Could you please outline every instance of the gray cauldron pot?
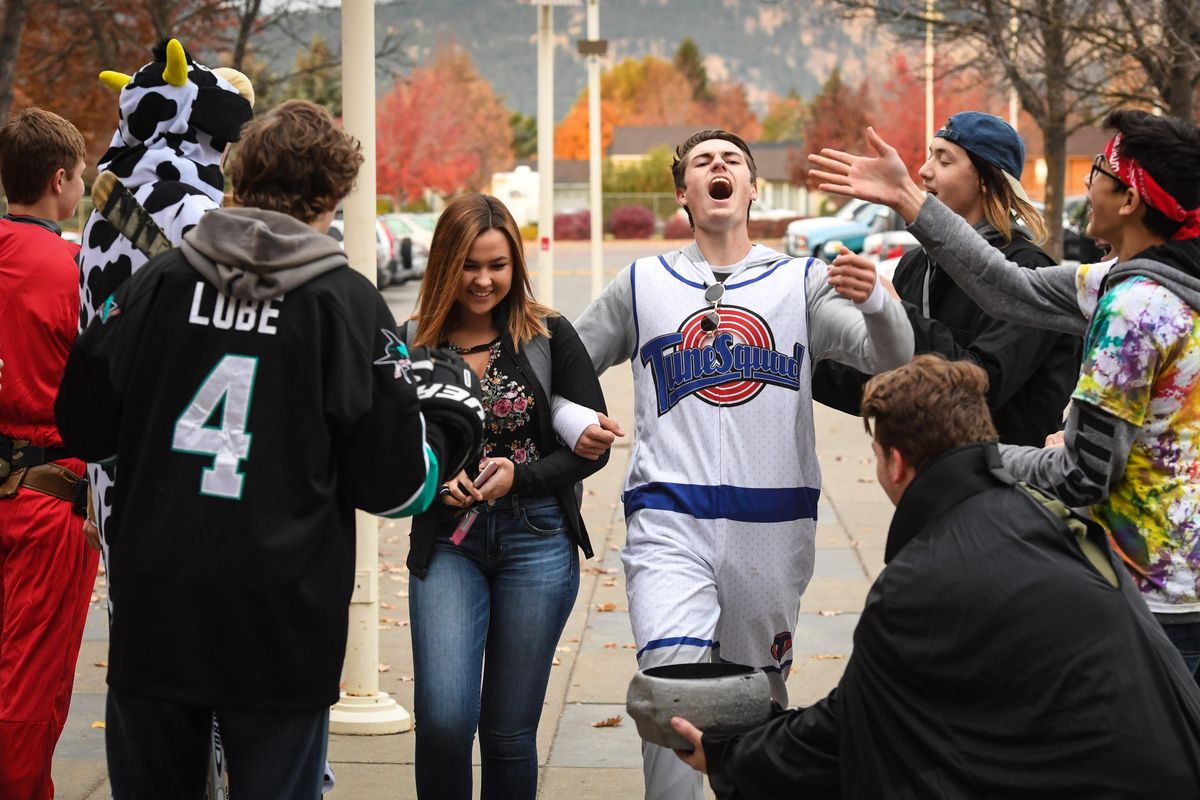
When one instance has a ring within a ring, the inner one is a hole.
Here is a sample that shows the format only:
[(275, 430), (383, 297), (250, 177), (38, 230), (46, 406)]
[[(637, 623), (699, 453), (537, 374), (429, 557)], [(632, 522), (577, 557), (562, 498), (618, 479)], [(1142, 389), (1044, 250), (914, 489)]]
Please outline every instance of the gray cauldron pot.
[(704, 731), (738, 732), (750, 729), (766, 721), (771, 716), (771, 700), (769, 683), (765, 673), (752, 667), (725, 663), (691, 663), (660, 666), (638, 672), (630, 682), (627, 694), (627, 710), (643, 740), (668, 748), (691, 751), (693, 746), (671, 728), (670, 719), (675, 716), (683, 717)]

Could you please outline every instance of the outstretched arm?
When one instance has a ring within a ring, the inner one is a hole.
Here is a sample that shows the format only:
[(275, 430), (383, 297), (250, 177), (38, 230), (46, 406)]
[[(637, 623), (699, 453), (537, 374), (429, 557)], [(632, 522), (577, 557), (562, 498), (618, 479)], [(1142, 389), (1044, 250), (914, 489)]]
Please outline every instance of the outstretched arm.
[(629, 360), (636, 342), (631, 273), (634, 267), (630, 265), (621, 271), (605, 289), (583, 312), (573, 325), (587, 351), (598, 375), (612, 366)]
[(857, 304), (840, 295), (838, 290), (828, 282), (826, 264), (814, 260), (808, 268), (806, 287), (808, 303), (810, 359), (814, 363), (829, 358), (870, 374), (874, 374), (901, 366), (911, 360), (914, 350), (913, 332), (901, 304), (882, 291), (872, 294), (864, 304)]

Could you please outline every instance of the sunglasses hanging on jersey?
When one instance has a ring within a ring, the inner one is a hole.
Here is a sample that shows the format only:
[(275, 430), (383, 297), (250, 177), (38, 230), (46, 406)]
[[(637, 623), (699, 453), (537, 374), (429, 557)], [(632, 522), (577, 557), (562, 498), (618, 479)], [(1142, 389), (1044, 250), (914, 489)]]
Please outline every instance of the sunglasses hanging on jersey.
[(725, 287), (723, 283), (716, 283), (707, 287), (704, 294), (705, 301), (712, 305), (712, 309), (700, 320), (700, 329), (709, 337), (715, 337), (720, 325), (719, 307), (725, 292)]

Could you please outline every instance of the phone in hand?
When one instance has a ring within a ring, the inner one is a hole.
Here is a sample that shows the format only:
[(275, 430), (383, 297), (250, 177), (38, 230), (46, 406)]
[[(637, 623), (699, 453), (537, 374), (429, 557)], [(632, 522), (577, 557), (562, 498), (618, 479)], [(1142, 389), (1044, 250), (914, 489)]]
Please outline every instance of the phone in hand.
[[(473, 509), (468, 509), (462, 516), (449, 540), (456, 545), (460, 545), (478, 516), (479, 512)], [(480, 488), (498, 470), (498, 463), (490, 460), (480, 471), (478, 475), (473, 481), (473, 487)]]
[(473, 486), (477, 488), (481, 487), (498, 469), (498, 463), (494, 461), (488, 461), (481, 469), (478, 475), (473, 482)]

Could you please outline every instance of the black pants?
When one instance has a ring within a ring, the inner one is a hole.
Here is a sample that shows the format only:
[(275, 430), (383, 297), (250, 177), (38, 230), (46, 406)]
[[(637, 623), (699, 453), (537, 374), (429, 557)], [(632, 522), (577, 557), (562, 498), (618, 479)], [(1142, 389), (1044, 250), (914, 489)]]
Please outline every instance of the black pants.
[[(106, 749), (110, 781), (114, 800), (137, 800), (159, 798), (204, 800), (210, 750), (212, 707), (153, 699), (109, 689), (107, 698)], [(310, 711), (256, 712), (216, 709), (228, 771), (231, 796), (267, 800), (316, 800), (320, 798), (328, 732), (329, 708), (324, 707)]]

